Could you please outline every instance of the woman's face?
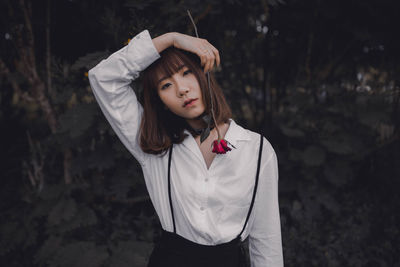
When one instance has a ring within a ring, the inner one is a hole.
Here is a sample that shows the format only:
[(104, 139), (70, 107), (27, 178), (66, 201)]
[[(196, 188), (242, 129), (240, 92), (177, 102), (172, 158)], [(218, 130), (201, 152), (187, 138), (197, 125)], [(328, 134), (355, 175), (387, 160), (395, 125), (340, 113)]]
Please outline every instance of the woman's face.
[(170, 77), (160, 77), (157, 89), (158, 94), (161, 100), (170, 111), (179, 116), (185, 118), (188, 123), (194, 128), (200, 128), (201, 126), (198, 121), (198, 117), (205, 111), (205, 106), (203, 102), (202, 93), (198, 80), (191, 70), (188, 67), (184, 66)]

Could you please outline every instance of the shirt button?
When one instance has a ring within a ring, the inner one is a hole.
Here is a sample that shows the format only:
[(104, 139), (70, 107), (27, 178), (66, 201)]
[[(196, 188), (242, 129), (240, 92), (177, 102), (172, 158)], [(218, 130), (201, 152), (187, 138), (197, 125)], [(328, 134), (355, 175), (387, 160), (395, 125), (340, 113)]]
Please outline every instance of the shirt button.
[(207, 178), (205, 178), (205, 182), (208, 182), (210, 180)]
[(204, 207), (200, 207), (200, 210), (203, 211), (204, 211), (205, 208)]

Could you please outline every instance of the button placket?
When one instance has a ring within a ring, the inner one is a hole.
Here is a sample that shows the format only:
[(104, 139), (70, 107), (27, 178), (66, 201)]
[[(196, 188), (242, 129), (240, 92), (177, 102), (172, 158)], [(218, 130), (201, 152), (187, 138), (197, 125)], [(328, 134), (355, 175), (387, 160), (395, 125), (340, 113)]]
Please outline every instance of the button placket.
[(203, 199), (202, 203), (200, 207), (200, 211), (204, 212), (206, 210), (209, 194), (209, 188), (208, 184), (210, 177), (207, 175), (206, 175), (203, 181), (204, 181), (203, 186)]

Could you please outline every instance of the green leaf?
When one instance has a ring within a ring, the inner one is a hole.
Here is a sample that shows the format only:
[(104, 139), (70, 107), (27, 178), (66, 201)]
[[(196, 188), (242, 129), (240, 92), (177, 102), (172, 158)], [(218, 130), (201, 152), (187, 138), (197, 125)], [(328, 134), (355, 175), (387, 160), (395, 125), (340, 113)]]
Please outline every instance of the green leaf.
[(70, 136), (73, 138), (80, 136), (90, 127), (97, 112), (98, 111), (96, 106), (92, 104), (79, 104), (71, 108), (61, 115), (59, 120), (60, 126), (57, 132), (69, 132)]
[(76, 206), (76, 202), (71, 198), (66, 199), (62, 198), (64, 199), (60, 199), (58, 203), (54, 206), (50, 213), (48, 217), (48, 223), (51, 225), (56, 225), (63, 221), (63, 220), (68, 221), (74, 216), (77, 210)]
[(92, 68), (99, 63), (99, 61), (106, 58), (109, 54), (109, 52), (107, 51), (99, 51), (97, 52), (89, 53), (77, 59), (77, 61), (71, 66), (71, 70), (76, 71), (81, 70), (79, 69), (84, 68), (88, 70)]
[(16, 222), (8, 222), (1, 226), (0, 231), (1, 238), (0, 239), (0, 256), (4, 255), (6, 254), (17, 246), (21, 243), (23, 239), (19, 238), (18, 232), (22, 232), (18, 230), (20, 225)]
[(310, 146), (304, 151), (302, 159), (304, 163), (310, 166), (318, 166), (322, 164), (325, 160), (326, 154), (324, 150), (318, 147), (314, 146)]
[(57, 236), (51, 235), (43, 244), (35, 255), (34, 258), (35, 263), (39, 264), (40, 265), (44, 265), (57, 251), (61, 245), (62, 239), (62, 238)]
[(94, 225), (97, 223), (97, 217), (94, 211), (90, 208), (86, 206), (82, 205), (80, 205), (77, 210), (77, 211), (74, 216), (70, 220), (62, 222), (60, 224), (56, 230), (58, 232), (64, 233), (65, 232), (72, 231), (81, 227), (84, 227)]
[(340, 130), (340, 126), (335, 123), (331, 122), (333, 121), (326, 120), (328, 121), (324, 121), (322, 126), (322, 130), (325, 132), (329, 133), (333, 133), (339, 130)]
[(50, 262), (50, 266), (65, 267), (96, 267), (101, 266), (105, 260), (109, 255), (107, 251), (105, 246), (96, 246), (94, 242), (83, 242), (79, 242), (71, 243), (60, 248)]
[(365, 112), (360, 112), (359, 117), (361, 123), (369, 127), (374, 129), (377, 128), (380, 122), (384, 122), (388, 120), (389, 116), (387, 113), (380, 111), (363, 111)]
[(303, 137), (305, 135), (304, 132), (298, 129), (295, 129), (287, 127), (284, 125), (280, 125), (280, 129), (282, 130), (283, 134), (284, 134), (289, 137)]
[(137, 241), (120, 241), (116, 247), (112, 248), (112, 256), (107, 266), (114, 267), (130, 267), (132, 266), (143, 267), (147, 266), (148, 259), (151, 253), (153, 247), (152, 243)]
[(289, 155), (289, 159), (293, 161), (298, 161), (302, 160), (303, 153), (301, 153), (303, 152), (297, 149), (293, 148), (291, 150), (290, 148)]
[(42, 191), (40, 192), (39, 196), (41, 199), (48, 200), (53, 200), (59, 198), (63, 193), (65, 189), (65, 185), (63, 184), (55, 184), (53, 185), (49, 184), (45, 184)]
[(330, 152), (341, 155), (349, 155), (354, 153), (358, 153), (359, 154), (365, 151), (366, 147), (364, 146), (363, 145), (361, 140), (355, 136), (345, 133), (341, 133), (322, 140), (321, 139), (321, 144)]
[(353, 176), (352, 170), (348, 162), (336, 160), (327, 165), (324, 170), (324, 174), (327, 180), (332, 184), (338, 187), (341, 186), (345, 185), (346, 183), (350, 183), (351, 180)]

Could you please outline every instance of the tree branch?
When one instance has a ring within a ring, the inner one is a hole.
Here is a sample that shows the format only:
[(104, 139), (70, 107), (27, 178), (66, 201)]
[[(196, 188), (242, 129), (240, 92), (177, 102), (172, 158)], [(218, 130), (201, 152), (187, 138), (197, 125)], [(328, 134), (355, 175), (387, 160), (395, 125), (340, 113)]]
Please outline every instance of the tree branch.
[(30, 164), (31, 168), (25, 161), (25, 167), (28, 174), (28, 177), (31, 182), (33, 186), (37, 187), (39, 193), (42, 189), (44, 185), (44, 177), (43, 170), (45, 162), (45, 156), (41, 149), (39, 142), (35, 144), (32, 139), (29, 133), (29, 131), (26, 131), (31, 155), (30, 158), (31, 159)]
[[(19, 58), (14, 61), (15, 69), (28, 81), (30, 88), (29, 86), (28, 92), (22, 92), (17, 82), (3, 61), (0, 61), (0, 69), (2, 73), (6, 75), (15, 91), (28, 100), (37, 102), (45, 115), (49, 127), (52, 134), (56, 133), (57, 127), (57, 120), (55, 112), (47, 95), (46, 94), (46, 85), (45, 83), (38, 74), (36, 63), (35, 52), (34, 34), (32, 24), (32, 4), (31, 0), (19, 0), (19, 5), (23, 14), (25, 31), (23, 31), (23, 27), (16, 31), (16, 47)], [(50, 94), (51, 91), (51, 61), (50, 38), (50, 0), (47, 0), (46, 34), (46, 63), (47, 85), (47, 89)], [(72, 183), (72, 177), (70, 171), (71, 165), (72, 153), (70, 149), (66, 149), (64, 152), (64, 179), (66, 184)], [(33, 175), (28, 173), (29, 177)]]
[(47, 83), (47, 91), (51, 97), (52, 94), (52, 89), (51, 74), (52, 76), (51, 69), (51, 52), (50, 33), (50, 15), (51, 7), (50, 5), (51, 1), (47, 0), (47, 4), (46, 11), (47, 9), (46, 16), (46, 63)]
[(10, 74), (9, 68), (5, 65), (4, 61), (0, 58), (0, 73), (1, 75), (6, 77), (8, 81), (11, 85), (17, 95), (27, 102), (36, 102), (36, 100), (29, 95), (28, 92), (23, 92), (20, 87), (17, 81), (14, 76)]
[(20, 6), (23, 13), (25, 24), (26, 30), (27, 28), (26, 35), (26, 39), (28, 44), (27, 48), (28, 48), (29, 53), (27, 54), (28, 58), (27, 60), (30, 62), (30, 66), (33, 67), (29, 70), (32, 72), (33, 77), (37, 77), (35, 57), (34, 48), (34, 38), (31, 20), (32, 14), (31, 5), (29, 0), (28, 0), (28, 4), (25, 4), (25, 0), (19, 0)]

